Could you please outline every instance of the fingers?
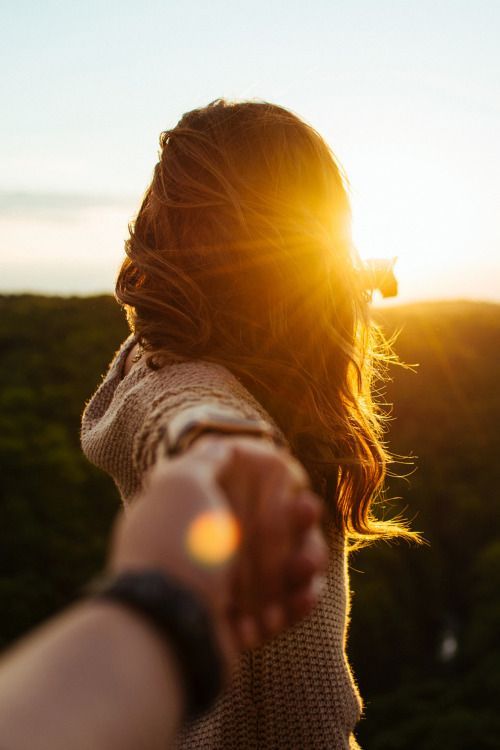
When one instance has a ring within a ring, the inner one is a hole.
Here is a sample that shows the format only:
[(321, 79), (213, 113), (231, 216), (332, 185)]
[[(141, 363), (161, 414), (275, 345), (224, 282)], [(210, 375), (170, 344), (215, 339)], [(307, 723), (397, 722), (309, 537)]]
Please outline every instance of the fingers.
[(326, 584), (326, 580), (324, 576), (320, 575), (316, 575), (311, 580), (308, 585), (296, 590), (290, 597), (288, 603), (288, 623), (292, 624), (310, 614), (318, 602), (320, 596)]
[(314, 576), (325, 571), (328, 563), (328, 549), (326, 543), (322, 534), (317, 527), (312, 527), (309, 531), (301, 536), (292, 555), (287, 562), (287, 567), (288, 587), (291, 589), (306, 585)]
[[(240, 445), (234, 447), (233, 461), (240, 481), (234, 482), (236, 475), (226, 469), (223, 482), (228, 494), (233, 497), (235, 512), (240, 515), (243, 532), (241, 554), (235, 578), (234, 599), (239, 603), (234, 613), (235, 630), (242, 648), (252, 648), (261, 644), (309, 612), (317, 601), (318, 591), (313, 582), (315, 575), (324, 570), (327, 558), (326, 546), (318, 527), (322, 514), (323, 504), (308, 488), (308, 479), (302, 467), (286, 451), (278, 451), (270, 446)], [(246, 488), (241, 478), (246, 471), (248, 482)]]
[(285, 567), (294, 543), (295, 530), (292, 509), (295, 498), (294, 478), (289, 475), (287, 465), (275, 464), (266, 478), (262, 481), (256, 507), (257, 521), (259, 536), (254, 541), (255, 566), (257, 578), (260, 583), (258, 595), (266, 603), (271, 603), (282, 598), (286, 584), (286, 572)]
[[(245, 649), (254, 648), (311, 612), (318, 600), (328, 560), (328, 548), (316, 521), (321, 515), (320, 501), (309, 493), (304, 497), (298, 496), (295, 502), (290, 502), (288, 508), (280, 508), (282, 525), (289, 529), (287, 544), (274, 548), (275, 554), (263, 554), (265, 546), (262, 536), (256, 545), (242, 546), (240, 564), (235, 572), (233, 599), (232, 621), (239, 647)], [(271, 534), (266, 542), (273, 548)]]
[(283, 630), (287, 623), (288, 618), (284, 604), (275, 602), (265, 607), (262, 613), (262, 622), (263, 628), (266, 634), (271, 637)]
[(325, 583), (325, 574), (328, 562), (328, 549), (323, 536), (317, 528), (313, 528), (303, 538), (302, 543), (291, 560), (288, 567), (289, 581), (289, 595), (287, 601), (288, 608), (287, 612), (290, 623), (302, 618), (311, 612), (318, 600)]
[(311, 492), (307, 475), (303, 468), (287, 451), (259, 438), (206, 435), (198, 439), (184, 456), (175, 460), (181, 462), (191, 460), (190, 469), (204, 473), (221, 488), (238, 520), (241, 530), (240, 547), (231, 571), (228, 619), (238, 648), (254, 648), (310, 612), (319, 597), (320, 576), (326, 568), (327, 552), (319, 527), (323, 509), (323, 502)]
[(263, 616), (264, 625), (271, 631), (277, 629), (267, 624), (276, 620), (275, 613), (277, 605), (286, 601), (290, 591), (300, 586), (306, 587), (313, 577), (326, 569), (328, 558), (328, 550), (318, 524), (323, 512), (323, 502), (307, 489), (293, 495), (283, 482), (273, 492), (273, 486), (269, 487), (270, 496), (265, 498), (264, 517), (259, 525), (262, 530), (255, 552), (256, 576), (260, 586), (254, 598), (264, 604), (264, 613), (267, 609), (271, 614)]
[(241, 650), (247, 650), (254, 649), (263, 643), (263, 635), (258, 620), (250, 614), (245, 615), (240, 615), (234, 619), (234, 631), (238, 645)]
[(311, 526), (320, 522), (324, 514), (324, 503), (319, 497), (310, 491), (305, 490), (297, 493), (295, 497), (292, 509), (293, 517), (295, 525), (297, 530), (310, 528)]
[(241, 628), (245, 633), (243, 640), (247, 643), (256, 639), (247, 636), (251, 629), (246, 619), (252, 618), (252, 632), (257, 629), (260, 639), (277, 631), (284, 618), (282, 604), (286, 595), (287, 577), (286, 567), (291, 551), (295, 544), (295, 520), (291, 510), (293, 499), (290, 477), (285, 466), (281, 462), (267, 461), (266, 465), (270, 470), (251, 483), (252, 491), (249, 497), (239, 491), (241, 522), (243, 528), (241, 554), (235, 580), (240, 619), (244, 622)]

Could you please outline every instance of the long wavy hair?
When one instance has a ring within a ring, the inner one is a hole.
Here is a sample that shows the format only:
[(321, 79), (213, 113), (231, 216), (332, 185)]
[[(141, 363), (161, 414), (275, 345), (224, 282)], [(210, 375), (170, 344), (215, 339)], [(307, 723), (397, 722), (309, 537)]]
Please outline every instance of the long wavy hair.
[(391, 357), (376, 326), (370, 321), (367, 292), (363, 287), (361, 265), (351, 238), (351, 214), (345, 175), (320, 134), (290, 111), (267, 102), (229, 102), (219, 100), (184, 115), (175, 128), (161, 133), (159, 160), (135, 221), (131, 223), (125, 258), (117, 279), (116, 297), (126, 308), (130, 325), (148, 354), (149, 366), (159, 367), (171, 358), (203, 359), (224, 365), (243, 382), (281, 427), (295, 453), (309, 471), (315, 489), (323, 495), (338, 527), (357, 540), (397, 534), (416, 537), (402, 521), (375, 519), (372, 503), (382, 490), (388, 455), (381, 438), (383, 417), (373, 398), (374, 380), (383, 376), (384, 363)]

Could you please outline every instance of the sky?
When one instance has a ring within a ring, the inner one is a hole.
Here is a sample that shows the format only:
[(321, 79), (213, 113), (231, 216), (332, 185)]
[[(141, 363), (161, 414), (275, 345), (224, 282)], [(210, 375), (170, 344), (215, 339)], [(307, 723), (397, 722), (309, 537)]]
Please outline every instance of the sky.
[(362, 258), (398, 256), (399, 301), (456, 298), (500, 301), (500, 4), (495, 0), (313, 0), (307, 3), (284, 0), (137, 1), (3, 0), (0, 4), (0, 292), (30, 291), (61, 294), (111, 292), (130, 222), (152, 174), (160, 132), (175, 125), (183, 112), (222, 96), (232, 99), (265, 99), (292, 109), (324, 135), (350, 178), (355, 241)]

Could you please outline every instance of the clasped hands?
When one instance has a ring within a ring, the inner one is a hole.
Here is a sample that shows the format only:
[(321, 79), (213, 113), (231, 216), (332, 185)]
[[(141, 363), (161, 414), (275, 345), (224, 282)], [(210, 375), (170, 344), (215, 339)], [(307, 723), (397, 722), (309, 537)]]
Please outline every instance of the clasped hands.
[[(266, 440), (250, 437), (206, 435), (199, 438), (182, 457), (159, 458), (147, 477), (141, 494), (116, 524), (108, 566), (112, 572), (141, 568), (157, 568), (176, 578), (202, 597), (211, 611), (222, 648), (228, 659), (234, 651), (258, 646), (311, 612), (319, 597), (328, 558), (327, 548), (321, 529), (322, 503), (311, 490), (305, 470), (289, 453)], [(200, 517), (216, 521), (206, 525), (208, 549), (213, 551), (214, 539), (220, 541), (221, 555), (198, 554), (188, 539), (194, 524)], [(221, 532), (224, 528), (231, 537), (227, 540)]]

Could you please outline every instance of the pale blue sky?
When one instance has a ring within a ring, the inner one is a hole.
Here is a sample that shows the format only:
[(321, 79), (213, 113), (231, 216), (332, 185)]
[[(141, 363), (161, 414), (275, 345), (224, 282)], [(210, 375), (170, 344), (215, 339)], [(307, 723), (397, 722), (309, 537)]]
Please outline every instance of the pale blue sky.
[(218, 97), (267, 99), (289, 107), (314, 125), (327, 139), (347, 170), (352, 184), (356, 239), (363, 256), (398, 255), (402, 300), (426, 297), (470, 297), (500, 300), (500, 1), (370, 0), (291, 2), (216, 0), (209, 2), (106, 2), (2, 0), (1, 7), (0, 81), (3, 109), (0, 121), (0, 290), (31, 289), (64, 293), (111, 290), (127, 226), (152, 171), (160, 130), (173, 126), (183, 112)]

